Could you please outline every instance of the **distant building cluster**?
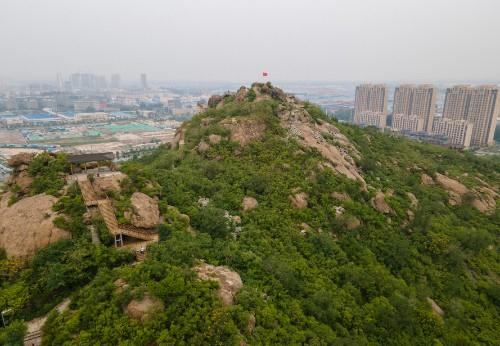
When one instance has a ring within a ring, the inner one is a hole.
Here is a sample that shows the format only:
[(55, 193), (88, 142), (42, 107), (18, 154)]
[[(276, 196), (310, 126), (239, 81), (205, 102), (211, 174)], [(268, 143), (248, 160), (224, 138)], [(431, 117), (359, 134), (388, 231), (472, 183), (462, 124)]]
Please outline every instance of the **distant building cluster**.
[[(437, 88), (431, 85), (402, 85), (395, 88), (391, 130), (404, 134), (410, 137), (447, 145), (458, 148), (480, 147), (491, 146), (494, 142), (494, 133), (497, 119), (500, 113), (499, 87), (488, 85), (473, 87), (466, 85), (459, 85), (447, 89), (442, 116), (436, 117), (436, 110)], [(356, 87), (354, 114), (354, 123), (363, 126), (375, 126), (381, 129), (386, 128), (388, 114), (387, 109), (388, 89), (386, 85), (364, 84)]]

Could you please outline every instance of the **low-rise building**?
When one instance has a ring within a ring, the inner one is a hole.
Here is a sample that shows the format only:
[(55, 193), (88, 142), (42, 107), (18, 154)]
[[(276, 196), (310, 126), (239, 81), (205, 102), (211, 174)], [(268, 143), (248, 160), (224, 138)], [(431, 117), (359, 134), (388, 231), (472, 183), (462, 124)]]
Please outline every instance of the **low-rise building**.
[(379, 112), (363, 111), (365, 112), (359, 112), (355, 114), (354, 119), (354, 123), (358, 125), (365, 126), (374, 126), (383, 130), (386, 126), (387, 120), (387, 115), (383, 113)]
[(435, 118), (433, 124), (433, 133), (435, 134), (444, 135), (448, 137), (448, 143), (451, 147), (462, 148), (466, 148), (470, 147), (471, 143), (471, 139), (473, 131), (473, 124), (465, 120), (454, 120), (447, 118)]
[(74, 118), (77, 121), (106, 121), (108, 118), (108, 113), (100, 112), (95, 112), (91, 113), (77, 113)]
[(392, 129), (398, 131), (404, 131), (419, 132), (424, 131), (425, 121), (423, 117), (416, 115), (394, 114), (392, 118)]
[(99, 102), (95, 101), (85, 100), (81, 100), (79, 101), (75, 101), (73, 104), (75, 112), (85, 112), (89, 110), (94, 110), (98, 109), (99, 105)]

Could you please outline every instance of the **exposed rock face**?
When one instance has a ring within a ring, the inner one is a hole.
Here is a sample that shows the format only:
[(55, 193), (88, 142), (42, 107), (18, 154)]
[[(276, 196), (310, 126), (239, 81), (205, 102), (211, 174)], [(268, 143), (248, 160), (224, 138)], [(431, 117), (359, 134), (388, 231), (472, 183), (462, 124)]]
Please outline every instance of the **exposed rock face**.
[(344, 192), (334, 192), (330, 195), (334, 198), (338, 200), (343, 201), (348, 200), (350, 198), (348, 194)]
[(241, 102), (244, 101), (247, 95), (248, 91), (246, 87), (242, 86), (236, 93), (235, 95), (235, 99), (237, 102)]
[(205, 281), (208, 280), (217, 281), (219, 285), (218, 293), (220, 297), (223, 301), (225, 305), (230, 305), (233, 303), (233, 299), (235, 295), (243, 286), (242, 281), (238, 273), (235, 272), (224, 266), (214, 266), (206, 263), (202, 263), (195, 268), (198, 278)]
[(211, 108), (215, 108), (223, 99), (224, 98), (220, 95), (214, 95), (210, 97), (208, 101), (208, 106)]
[(308, 197), (307, 193), (303, 192), (299, 192), (294, 195), (289, 197), (290, 201), (292, 202), (293, 206), (299, 209), (302, 209), (307, 208), (308, 204)]
[(210, 145), (205, 142), (206, 141), (202, 141), (198, 144), (197, 149), (197, 151), (200, 153), (204, 153), (208, 151), (210, 149)]
[[(280, 105), (278, 113), (282, 127), (288, 130), (289, 134), (298, 140), (301, 145), (318, 150), (324, 158), (328, 161), (328, 165), (334, 170), (354, 180), (358, 180), (366, 188), (366, 183), (357, 168), (352, 156), (359, 157), (359, 153), (356, 149), (349, 141), (334, 125), (320, 121), (313, 121), (304, 106), (293, 98), (293, 102)], [(325, 136), (334, 140), (337, 144), (335, 145), (328, 141)]]
[(462, 203), (462, 197), (470, 192), (468, 188), (456, 180), (452, 179), (445, 175), (437, 173), (435, 179), (438, 184), (447, 191), (450, 198), (448, 202), (451, 205), (458, 205)]
[(198, 201), (198, 205), (201, 207), (207, 207), (209, 205), (210, 201), (210, 199), (205, 197), (199, 197)]
[(247, 330), (249, 334), (253, 334), (254, 330), (255, 330), (256, 322), (256, 318), (254, 313), (251, 313), (249, 317), (247, 326)]
[(385, 200), (385, 194), (379, 191), (373, 199), (372, 197), (371, 203), (374, 209), (375, 209), (381, 213), (386, 214), (393, 213), (393, 209), (389, 206)]
[(492, 189), (483, 186), (478, 188), (478, 196), (472, 201), (472, 205), (481, 212), (485, 213), (494, 210), (496, 207), (496, 201), (500, 198), (499, 194)]
[(412, 193), (411, 192), (407, 192), (406, 194), (410, 201), (412, 208), (416, 209), (417, 207), (418, 209), (419, 202), (415, 195)]
[(97, 194), (102, 195), (107, 191), (121, 192), (120, 182), (128, 176), (120, 172), (117, 172), (112, 175), (103, 176), (99, 177), (95, 177), (92, 184)]
[(435, 314), (440, 316), (444, 316), (444, 312), (442, 309), (432, 298), (428, 297), (427, 296), (427, 301), (430, 305), (432, 309)]
[(35, 153), (20, 153), (10, 157), (7, 162), (9, 166), (13, 167), (14, 168), (18, 167), (22, 165), (29, 165), (32, 161), (36, 155)]
[(240, 117), (236, 118), (229, 118), (224, 120), (219, 124), (223, 127), (231, 131), (230, 140), (239, 142), (241, 146), (244, 146), (253, 140), (262, 138), (266, 129), (266, 125), (260, 120), (248, 117)]
[(255, 198), (247, 196), (246, 195), (243, 199), (242, 204), (243, 211), (248, 211), (253, 209), (257, 207), (258, 206), (258, 202)]
[(434, 185), (434, 181), (433, 178), (428, 175), (424, 173), (423, 173), (421, 177), (421, 184), (425, 186), (429, 186)]
[(436, 179), (437, 183), (445, 189), (449, 191), (451, 191), (460, 196), (462, 196), (470, 192), (468, 188), (459, 182), (446, 176), (439, 173), (436, 173)]
[(132, 299), (129, 304), (125, 308), (125, 313), (131, 317), (138, 320), (142, 322), (147, 321), (155, 312), (164, 311), (164, 305), (162, 301), (156, 298), (146, 294), (141, 300)]
[(118, 279), (113, 282), (115, 283), (113, 283), (116, 288), (117, 293), (118, 292), (122, 292), (125, 289), (129, 287), (128, 283), (123, 279), (122, 278), (118, 278)]
[(201, 119), (201, 125), (205, 127), (208, 127), (214, 119), (215, 118), (208, 117), (206, 118)]
[(270, 84), (266, 83), (252, 83), (252, 89), (256, 94), (256, 101), (265, 100), (270, 100), (272, 99), (284, 102), (294, 100), (294, 96), (288, 95), (280, 89), (276, 87), (274, 87)]
[(35, 254), (37, 250), (42, 248), (61, 239), (70, 238), (69, 233), (54, 226), (53, 221), (56, 216), (52, 209), (53, 204), (57, 201), (57, 198), (43, 194), (25, 198), (19, 201), (10, 207), (6, 206), (10, 194), (4, 194), (0, 207), (0, 247), (5, 249), (9, 257), (28, 256)]
[(346, 221), (345, 223), (346, 227), (348, 230), (352, 230), (358, 228), (361, 224), (360, 220), (358, 218), (354, 217), (349, 217)]
[(13, 168), (13, 171), (7, 182), (11, 186), (16, 185), (20, 188), (19, 192), (22, 194), (26, 194), (29, 192), (29, 188), (33, 181), (33, 179), (30, 175), (28, 171), (29, 165), (36, 155), (35, 153), (21, 153), (14, 155), (8, 160), (8, 164)]
[(208, 138), (211, 145), (212, 144), (216, 144), (221, 143), (219, 142), (223, 139), (222, 138), (220, 135), (212, 134), (211, 135), (210, 134)]
[(23, 170), (19, 172), (14, 172), (10, 180), (10, 184), (19, 186), (20, 190), (21, 193), (25, 194), (29, 192), (29, 188), (33, 181), (33, 179), (29, 174), (27, 170)]
[(131, 200), (133, 212), (131, 217), (131, 221), (134, 226), (142, 228), (152, 228), (160, 223), (160, 215), (157, 201), (143, 193), (137, 192), (132, 194)]
[(185, 142), (185, 137), (186, 129), (185, 127), (181, 127), (177, 129), (174, 137), (172, 141), (172, 146), (175, 148), (180, 148), (184, 146)]

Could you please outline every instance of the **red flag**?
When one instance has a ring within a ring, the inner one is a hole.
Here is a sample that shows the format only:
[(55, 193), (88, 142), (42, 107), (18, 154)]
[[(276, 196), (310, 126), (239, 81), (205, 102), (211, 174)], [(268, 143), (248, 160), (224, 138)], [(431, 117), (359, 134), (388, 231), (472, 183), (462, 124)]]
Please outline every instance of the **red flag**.
[(268, 76), (268, 72), (263, 72), (262, 75), (263, 77), (267, 77)]

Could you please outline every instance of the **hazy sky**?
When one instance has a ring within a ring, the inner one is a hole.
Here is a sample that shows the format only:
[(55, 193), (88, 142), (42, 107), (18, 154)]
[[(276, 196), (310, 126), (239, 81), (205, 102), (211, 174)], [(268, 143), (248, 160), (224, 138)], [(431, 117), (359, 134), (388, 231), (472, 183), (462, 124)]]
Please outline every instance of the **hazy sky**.
[(124, 79), (138, 78), (139, 72), (147, 72), (150, 80), (203, 81), (249, 81), (257, 79), (263, 70), (269, 71), (272, 80), (290, 81), (307, 80), (353, 80), (360, 81), (415, 80), (429, 81), (448, 80), (500, 80), (500, 0), (190, 0), (0, 0), (0, 78), (54, 80), (57, 72), (67, 75), (72, 72), (121, 73)]

